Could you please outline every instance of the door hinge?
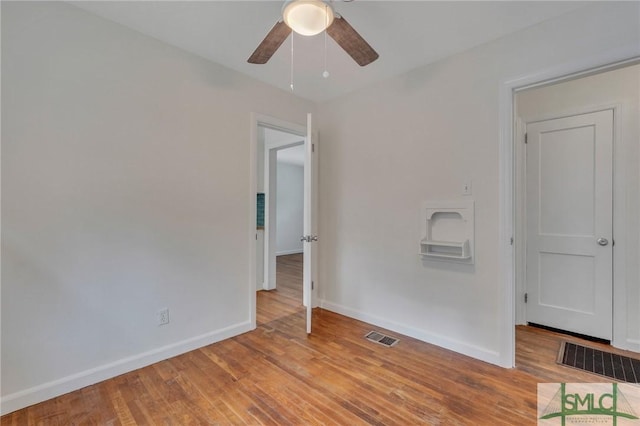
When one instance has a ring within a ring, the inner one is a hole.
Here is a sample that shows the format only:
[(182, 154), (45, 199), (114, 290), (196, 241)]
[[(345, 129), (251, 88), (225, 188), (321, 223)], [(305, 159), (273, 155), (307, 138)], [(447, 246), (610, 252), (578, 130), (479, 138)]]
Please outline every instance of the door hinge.
[(311, 289), (314, 290), (314, 281), (311, 281)]
[(524, 296), (524, 303), (527, 303), (528, 301), (528, 293), (525, 293)]
[(510, 239), (510, 245), (513, 245), (514, 243), (514, 239), (513, 235)]
[(524, 136), (524, 143), (527, 144), (528, 142), (528, 133), (525, 133)]
[(312, 152), (315, 152), (315, 144), (312, 144)]

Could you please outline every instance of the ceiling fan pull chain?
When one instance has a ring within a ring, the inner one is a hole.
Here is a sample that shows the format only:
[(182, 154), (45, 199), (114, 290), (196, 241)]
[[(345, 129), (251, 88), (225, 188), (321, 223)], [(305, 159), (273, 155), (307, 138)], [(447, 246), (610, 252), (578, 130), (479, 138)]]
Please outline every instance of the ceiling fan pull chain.
[(328, 37), (327, 33), (327, 29), (329, 25), (328, 20), (328, 10), (327, 10), (329, 6), (325, 3), (325, 8), (326, 12), (325, 17), (324, 43), (324, 70), (322, 74), (323, 78), (325, 78), (325, 79), (329, 77), (329, 73), (327, 69), (327, 37)]
[(290, 85), (291, 91), (294, 91), (294, 32), (291, 32), (291, 59), (290, 80)]

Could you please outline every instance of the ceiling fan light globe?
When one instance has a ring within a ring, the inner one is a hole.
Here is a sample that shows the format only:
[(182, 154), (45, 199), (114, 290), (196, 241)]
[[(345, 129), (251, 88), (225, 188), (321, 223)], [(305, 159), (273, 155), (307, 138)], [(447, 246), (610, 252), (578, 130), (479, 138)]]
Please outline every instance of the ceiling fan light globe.
[(330, 26), (334, 19), (334, 14), (332, 8), (321, 0), (295, 0), (286, 4), (283, 10), (283, 18), (285, 23), (294, 31), (299, 34), (307, 36), (315, 35), (320, 33)]

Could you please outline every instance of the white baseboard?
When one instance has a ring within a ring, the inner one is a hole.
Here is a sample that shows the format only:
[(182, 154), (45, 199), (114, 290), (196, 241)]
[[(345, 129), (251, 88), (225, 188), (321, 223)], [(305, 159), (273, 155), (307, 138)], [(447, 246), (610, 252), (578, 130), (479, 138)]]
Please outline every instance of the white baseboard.
[(432, 333), (394, 322), (390, 320), (372, 315), (340, 305), (322, 299), (320, 306), (324, 309), (352, 318), (372, 324), (432, 344), (478, 359), (482, 361), (501, 366), (501, 358), (499, 352), (480, 347), (451, 339), (444, 336)]
[(303, 250), (301, 249), (295, 249), (293, 250), (288, 250), (280, 251), (276, 252), (276, 256), (287, 255), (295, 254), (299, 254), (303, 253)]
[(251, 330), (251, 325), (248, 321), (222, 329), (210, 332), (126, 358), (87, 370), (56, 380), (4, 396), (0, 400), (0, 416), (17, 410), (82, 388), (117, 376), (152, 364), (213, 343), (247, 332)]

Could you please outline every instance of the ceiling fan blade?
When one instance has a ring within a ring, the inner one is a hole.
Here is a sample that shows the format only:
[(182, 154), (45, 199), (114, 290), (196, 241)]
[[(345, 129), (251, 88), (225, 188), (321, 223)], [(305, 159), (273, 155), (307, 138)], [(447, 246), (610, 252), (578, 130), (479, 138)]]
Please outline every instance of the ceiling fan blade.
[(360, 66), (364, 66), (376, 60), (379, 56), (377, 52), (368, 44), (346, 20), (342, 17), (336, 16), (331, 26), (327, 28), (327, 32)]
[(254, 64), (266, 64), (268, 61), (286, 39), (291, 32), (291, 28), (287, 26), (283, 21), (278, 21), (273, 27), (253, 53), (249, 58), (247, 62)]

